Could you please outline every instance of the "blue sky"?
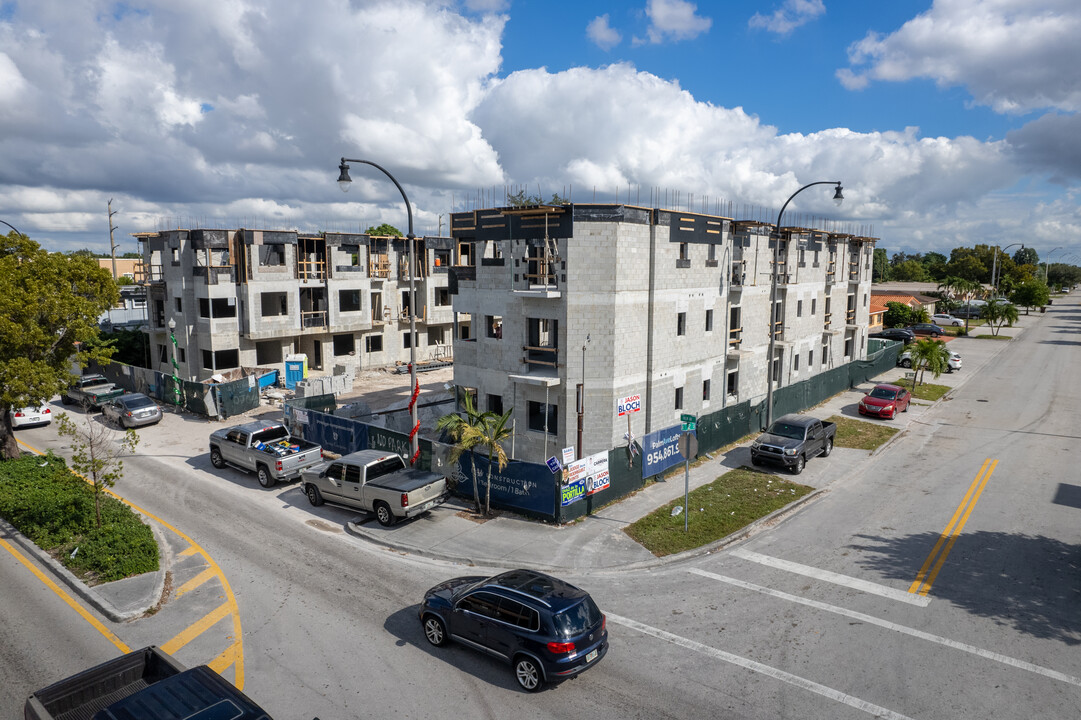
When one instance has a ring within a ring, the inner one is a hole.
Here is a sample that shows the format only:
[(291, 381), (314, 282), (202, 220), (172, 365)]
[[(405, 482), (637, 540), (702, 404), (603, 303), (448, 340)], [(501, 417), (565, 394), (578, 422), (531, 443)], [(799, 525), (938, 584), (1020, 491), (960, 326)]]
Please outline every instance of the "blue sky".
[(181, 226), (296, 228), (305, 231), (361, 229), (380, 222), (405, 223), (399, 195), (384, 178), (354, 173), (355, 189), (344, 197), (334, 183), (339, 156), (366, 157), (391, 169), (409, 190), (419, 232), (435, 233), (450, 212), (500, 200), (506, 188), (574, 193), (571, 199), (615, 200), (616, 190), (660, 188), (681, 199), (722, 198), (741, 208), (776, 209), (802, 183), (841, 178), (848, 199), (838, 211), (824, 194), (803, 193), (792, 210), (868, 228), (888, 251), (946, 251), (958, 245), (1009, 244), (1022, 237), (1039, 252), (1060, 246), (1081, 265), (1081, 217), (1077, 205), (1081, 155), (1081, 4), (1073, 0), (930, 0), (881, 3), (850, 0), (784, 0), (759, 2), (464, 0), (332, 0), (304, 4), (280, 0), (217, 0), (212, 4), (91, 0), (6, 0), (0, 7), (0, 216), (53, 250), (108, 247), (107, 201), (113, 199), (125, 251), (136, 248), (126, 233)]

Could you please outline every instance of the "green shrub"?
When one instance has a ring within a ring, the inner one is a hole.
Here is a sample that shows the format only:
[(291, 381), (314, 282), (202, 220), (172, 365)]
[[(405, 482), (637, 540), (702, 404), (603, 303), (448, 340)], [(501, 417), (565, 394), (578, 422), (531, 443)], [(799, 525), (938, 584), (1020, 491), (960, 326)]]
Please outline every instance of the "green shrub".
[(67, 568), (91, 581), (106, 582), (158, 569), (158, 550), (152, 532), (129, 507), (111, 497), (104, 498), (102, 505), (102, 528), (95, 525), (93, 487), (69, 471), (63, 459), (50, 453), (46, 456), (29, 456), (0, 463), (0, 515), (41, 548), (54, 554)]

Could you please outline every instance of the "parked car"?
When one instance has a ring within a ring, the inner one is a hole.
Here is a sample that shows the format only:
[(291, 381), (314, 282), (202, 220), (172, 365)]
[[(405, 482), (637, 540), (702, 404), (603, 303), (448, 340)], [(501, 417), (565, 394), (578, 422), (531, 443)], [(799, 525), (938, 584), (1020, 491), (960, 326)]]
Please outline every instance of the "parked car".
[(324, 501), (374, 513), (379, 523), (387, 528), (398, 520), (419, 515), (444, 502), (448, 496), (446, 478), (440, 474), (407, 467), (401, 455), (368, 449), (348, 454), (338, 459), (317, 464), (303, 471), (301, 488), (313, 506), (321, 505)]
[(43, 404), (39, 406), (31, 406), (20, 408), (12, 408), (9, 413), (12, 428), (27, 427), (41, 425), (46, 425), (51, 423), (52, 416), (50, 407)]
[(945, 333), (942, 327), (933, 323), (917, 323), (908, 327), (917, 335), (928, 335), (933, 338), (939, 337)]
[(543, 685), (571, 678), (596, 665), (606, 654), (609, 646), (605, 617), (586, 591), (549, 575), (526, 569), (516, 569), (488, 578), (477, 576), (458, 577), (437, 585), (426, 592), (418, 612), (426, 638), (434, 646), (442, 646), (451, 639), (510, 663), (520, 686), (527, 691), (539, 691)]
[(832, 451), (836, 432), (835, 423), (797, 414), (787, 414), (773, 422), (765, 432), (753, 441), (750, 448), (752, 464), (757, 465), (767, 462), (782, 465), (794, 474), (800, 474), (804, 468), (807, 459), (817, 456), (828, 457)]
[(954, 317), (965, 319), (979, 319), (981, 316), (981, 308), (978, 306), (970, 305), (966, 305), (955, 309), (952, 313)]
[[(949, 351), (949, 358), (947, 364), (947, 368), (946, 372), (949, 373), (962, 368), (962, 364), (961, 355), (954, 351)], [(898, 365), (905, 368), (912, 368), (911, 351), (906, 351), (899, 356), (898, 361)]]
[(114, 422), (123, 429), (145, 426), (157, 423), (162, 419), (163, 414), (161, 409), (154, 400), (142, 393), (127, 393), (102, 405), (102, 414), (105, 420)]
[(931, 318), (933, 323), (942, 326), (963, 326), (964, 322), (961, 318), (955, 316), (947, 313), (933, 314)]
[(858, 408), (860, 415), (871, 415), (891, 419), (899, 412), (907, 412), (911, 399), (911, 394), (906, 388), (888, 384), (878, 384), (859, 401)]
[(124, 389), (116, 386), (104, 376), (100, 374), (87, 374), (72, 379), (72, 384), (61, 396), (61, 403), (65, 405), (72, 403), (78, 403), (85, 411), (98, 410), (107, 402), (124, 394)]
[(893, 340), (900, 341), (907, 344), (915, 340), (915, 334), (910, 328), (884, 328), (883, 330), (869, 335), (870, 338)]

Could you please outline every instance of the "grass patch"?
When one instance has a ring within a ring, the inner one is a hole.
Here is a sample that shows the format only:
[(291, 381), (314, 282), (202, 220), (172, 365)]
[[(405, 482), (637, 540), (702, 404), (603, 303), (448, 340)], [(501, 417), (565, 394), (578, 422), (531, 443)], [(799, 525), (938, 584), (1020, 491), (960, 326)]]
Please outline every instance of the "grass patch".
[(872, 451), (886, 442), (897, 433), (898, 429), (884, 424), (868, 422), (842, 416), (833, 416), (827, 419), (837, 425), (835, 440), (835, 446), (839, 447)]
[(914, 399), (930, 401), (936, 401), (946, 394), (951, 388), (948, 386), (930, 383), (926, 382), (918, 385), (913, 389), (911, 381), (903, 378), (892, 383), (910, 390)]
[(1011, 340), (1010, 336), (1000, 334), (996, 335), (988, 334), (979, 334), (969, 336), (978, 339), (1003, 340)]
[[(628, 526), (624, 532), (656, 556), (661, 557), (708, 545), (785, 506), (810, 492), (813, 488), (791, 482), (770, 473), (744, 467), (726, 473), (707, 485), (697, 488), (689, 494), (690, 513), (686, 519), (682, 513), (672, 516), (674, 507), (683, 505), (683, 496)], [(689, 530), (683, 530), (686, 521)]]
[(128, 506), (108, 495), (103, 496), (101, 505), (102, 527), (96, 525), (93, 487), (69, 470), (63, 459), (50, 453), (46, 456), (30, 455), (0, 463), (0, 515), (34, 543), (51, 554), (74, 574), (93, 584), (112, 581), (158, 569), (158, 548), (152, 532)]

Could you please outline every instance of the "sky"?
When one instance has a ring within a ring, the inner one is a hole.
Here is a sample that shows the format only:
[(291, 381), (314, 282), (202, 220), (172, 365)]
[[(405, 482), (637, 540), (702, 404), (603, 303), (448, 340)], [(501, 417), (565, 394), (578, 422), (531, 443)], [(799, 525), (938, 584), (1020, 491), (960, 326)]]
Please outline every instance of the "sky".
[(371, 166), (352, 165), (353, 187), (344, 195), (336, 183), (340, 157), (369, 159), (400, 180), (412, 204), (416, 234), (447, 234), (449, 212), (502, 205), (507, 191), (590, 202), (626, 202), (772, 221), (788, 196), (809, 182), (841, 180), (846, 201), (837, 209), (827, 185), (803, 191), (786, 209), (785, 224), (829, 223), (876, 237), (887, 252), (944, 252), (958, 246), (1024, 244), (1050, 260), (1081, 264), (1081, 4), (1075, 0), (777, 0), (716, 2), (676, 0), (445, 0), (441, 1), (255, 0), (0, 0), (0, 218), (51, 250), (108, 250), (110, 199), (118, 254), (139, 249), (131, 233), (194, 227), (359, 231), (386, 221), (405, 230), (405, 206), (394, 184)]

